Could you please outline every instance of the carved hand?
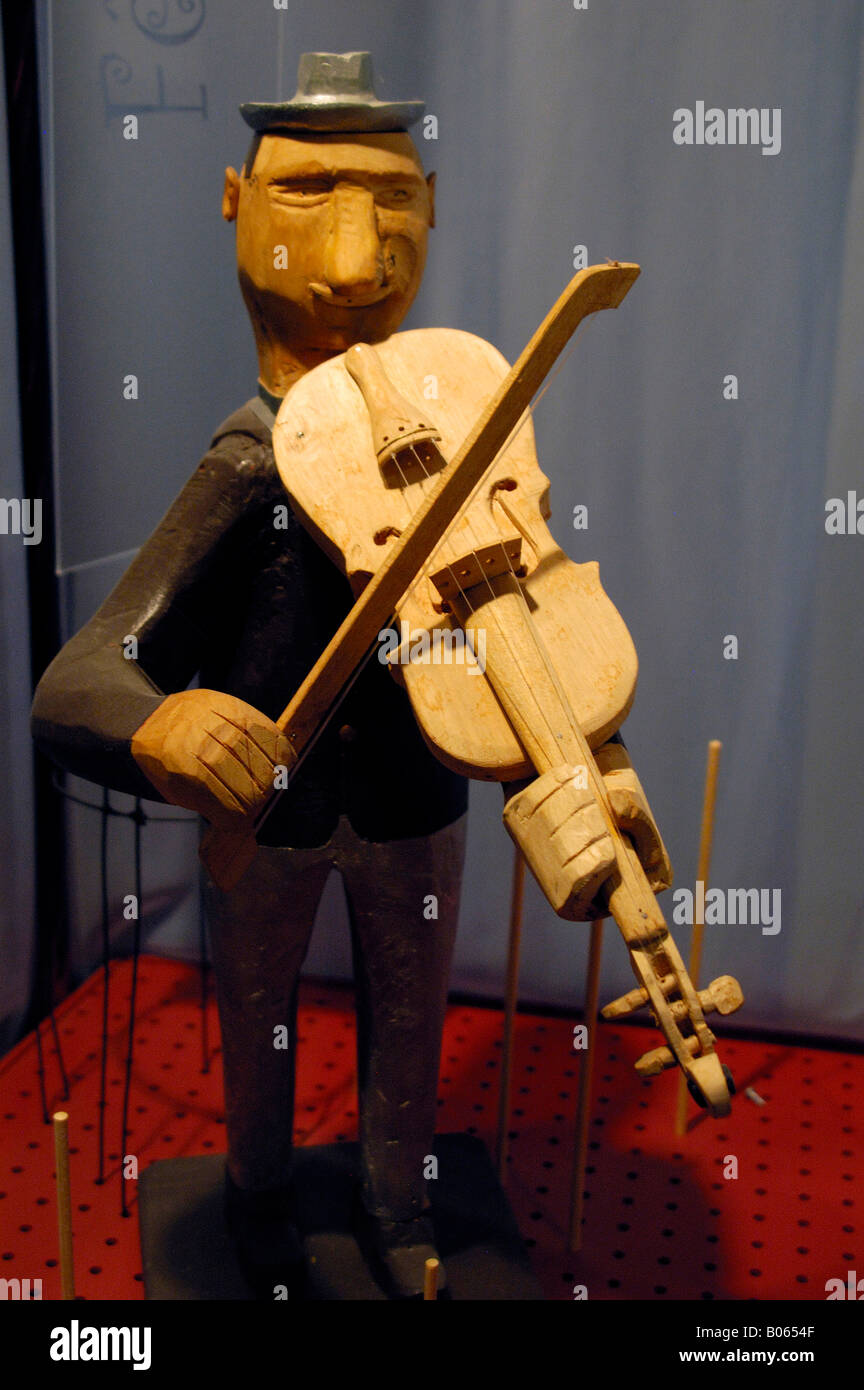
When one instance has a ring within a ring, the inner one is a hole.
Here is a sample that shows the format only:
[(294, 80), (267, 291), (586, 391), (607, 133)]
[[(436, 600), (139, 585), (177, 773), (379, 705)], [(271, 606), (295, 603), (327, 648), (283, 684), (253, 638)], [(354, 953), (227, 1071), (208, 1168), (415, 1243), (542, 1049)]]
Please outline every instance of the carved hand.
[[(592, 790), (581, 783), (578, 769), (562, 764), (534, 779), (505, 787), (504, 825), (521, 849), (554, 910), (567, 920), (583, 921), (607, 913), (593, 902), (616, 863), (614, 845)], [(623, 745), (609, 742), (593, 755), (608, 791), (613, 813), (621, 830), (632, 837), (651, 889), (656, 893), (671, 885), (673, 870), (643, 790)]]
[(213, 825), (228, 828), (258, 812), (273, 792), (276, 767), (290, 767), (294, 760), (293, 748), (274, 722), (246, 702), (216, 690), (196, 689), (169, 695), (132, 737), (131, 755), (159, 793), (168, 802), (203, 815)]
[(652, 890), (657, 893), (671, 886), (673, 879), (672, 866), (643, 789), (624, 746), (619, 743), (607, 743), (596, 751), (595, 760), (603, 776), (617, 823), (622, 831), (631, 836)]

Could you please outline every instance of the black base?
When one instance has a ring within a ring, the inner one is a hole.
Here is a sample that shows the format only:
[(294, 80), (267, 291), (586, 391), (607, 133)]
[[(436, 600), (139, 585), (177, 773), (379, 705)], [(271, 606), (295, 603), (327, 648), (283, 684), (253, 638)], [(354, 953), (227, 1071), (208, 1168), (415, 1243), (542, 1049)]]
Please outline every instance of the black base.
[[(139, 1217), (146, 1298), (156, 1300), (254, 1300), (254, 1295), (238, 1264), (223, 1213), (224, 1156), (203, 1156), (159, 1161), (145, 1169), (138, 1186)], [(439, 1177), (429, 1182), (437, 1249), (446, 1267), (449, 1297), (455, 1300), (540, 1300), (544, 1296), (535, 1279), (513, 1217), (484, 1145), (472, 1136), (453, 1134), (436, 1136)], [(358, 1145), (342, 1144), (296, 1149), (294, 1179), (307, 1267), (308, 1300), (386, 1300), (352, 1233), (352, 1212), (357, 1183)]]

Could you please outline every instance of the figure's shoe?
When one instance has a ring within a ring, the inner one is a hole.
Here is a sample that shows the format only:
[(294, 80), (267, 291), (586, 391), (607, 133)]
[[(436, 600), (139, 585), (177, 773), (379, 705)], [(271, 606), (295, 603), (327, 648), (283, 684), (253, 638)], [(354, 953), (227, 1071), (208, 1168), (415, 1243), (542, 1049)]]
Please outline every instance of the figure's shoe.
[(293, 1188), (287, 1187), (263, 1191), (240, 1189), (226, 1170), (225, 1191), (225, 1211), (227, 1224), (239, 1262), (258, 1299), (273, 1301), (276, 1289), (285, 1286), (289, 1299), (301, 1296), (305, 1280), (305, 1267), (302, 1247), (296, 1226)]
[(432, 1223), (428, 1216), (421, 1215), (402, 1221), (392, 1221), (370, 1215), (358, 1201), (358, 1236), (389, 1297), (393, 1299), (423, 1299), (426, 1260), (433, 1258), (439, 1260), (438, 1279), (438, 1295), (443, 1294), (447, 1286), (445, 1269), (436, 1248)]

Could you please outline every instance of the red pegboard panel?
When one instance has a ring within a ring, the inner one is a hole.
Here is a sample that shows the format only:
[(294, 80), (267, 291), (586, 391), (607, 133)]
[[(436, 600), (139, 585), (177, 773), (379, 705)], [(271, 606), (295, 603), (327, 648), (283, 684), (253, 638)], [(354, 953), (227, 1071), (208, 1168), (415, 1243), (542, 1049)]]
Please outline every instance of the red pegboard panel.
[[(864, 1057), (839, 1051), (737, 1040), (720, 1044), (739, 1089), (730, 1118), (714, 1122), (694, 1110), (686, 1138), (673, 1136), (676, 1077), (668, 1074), (646, 1084), (632, 1071), (635, 1058), (658, 1042), (654, 1030), (603, 1024), (599, 1029), (587, 1174), (583, 1249), (577, 1256), (566, 1251), (579, 1053), (572, 1050), (573, 1020), (524, 1014), (517, 1019), (507, 1192), (548, 1298), (571, 1299), (575, 1285), (585, 1285), (590, 1299), (826, 1299), (825, 1282), (864, 1266), (856, 1222), (856, 1191), (860, 1170), (856, 1109), (864, 1079)], [(42, 1025), (50, 1110), (67, 1109), (69, 1116), (77, 1293), (87, 1299), (143, 1298), (134, 1182), (126, 1182), (129, 1217), (120, 1216), (120, 1131), (130, 965), (114, 963), (110, 979), (106, 1183), (96, 1185), (102, 978), (97, 973), (63, 1003), (56, 1016), (72, 1093), (62, 1100), (56, 1056), (47, 1025)], [(182, 964), (144, 956), (140, 965), (128, 1151), (138, 1156), (140, 1170), (157, 1158), (224, 1150), (220, 1060), (215, 1004), (208, 1005), (211, 1069), (203, 1075), (197, 972)], [(0, 1180), (0, 1276), (43, 1279), (43, 1298), (60, 1297), (53, 1181), (53, 1137), (42, 1120), (35, 1041), (31, 1034), (0, 1063), (0, 1107), (4, 1116)], [(300, 995), (296, 1133), (298, 1144), (356, 1138), (354, 1026), (351, 990), (306, 982)], [(498, 1010), (457, 1005), (448, 1012), (440, 1082), (439, 1130), (475, 1133), (494, 1147), (501, 1045), (501, 1014)], [(737, 1158), (738, 1178), (723, 1177), (726, 1157)], [(741, 1093), (750, 1086), (766, 1101), (761, 1107)]]

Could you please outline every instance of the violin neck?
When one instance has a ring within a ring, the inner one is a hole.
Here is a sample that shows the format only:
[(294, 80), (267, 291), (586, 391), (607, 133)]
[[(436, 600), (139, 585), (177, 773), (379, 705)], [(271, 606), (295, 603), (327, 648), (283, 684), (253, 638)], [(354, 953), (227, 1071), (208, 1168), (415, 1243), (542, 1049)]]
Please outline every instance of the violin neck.
[[(591, 792), (614, 848), (616, 866), (601, 888), (600, 897), (618, 926), (630, 952), (632, 967), (658, 1019), (663, 1018), (671, 1055), (691, 1076), (696, 1070), (705, 1095), (721, 1109), (727, 1098), (726, 1085), (697, 993), (684, 966), (630, 838), (622, 834), (616, 821), (605, 782), (540, 638), (515, 574), (505, 574), (489, 580), (450, 602), (477, 649), (484, 649), (485, 675), (538, 775), (567, 767)], [(670, 978), (694, 1032), (684, 1037), (669, 1007)], [(544, 851), (548, 854), (548, 836), (543, 832), (531, 867), (542, 866)]]
[(485, 674), (527, 756), (539, 774), (564, 765), (574, 768), (574, 776), (584, 767), (587, 783), (610, 822), (610, 833), (618, 834), (605, 786), (588, 743), (533, 620), (517, 577), (510, 572), (485, 580), (463, 595), (450, 599), (451, 607), (477, 649), (484, 651)]

